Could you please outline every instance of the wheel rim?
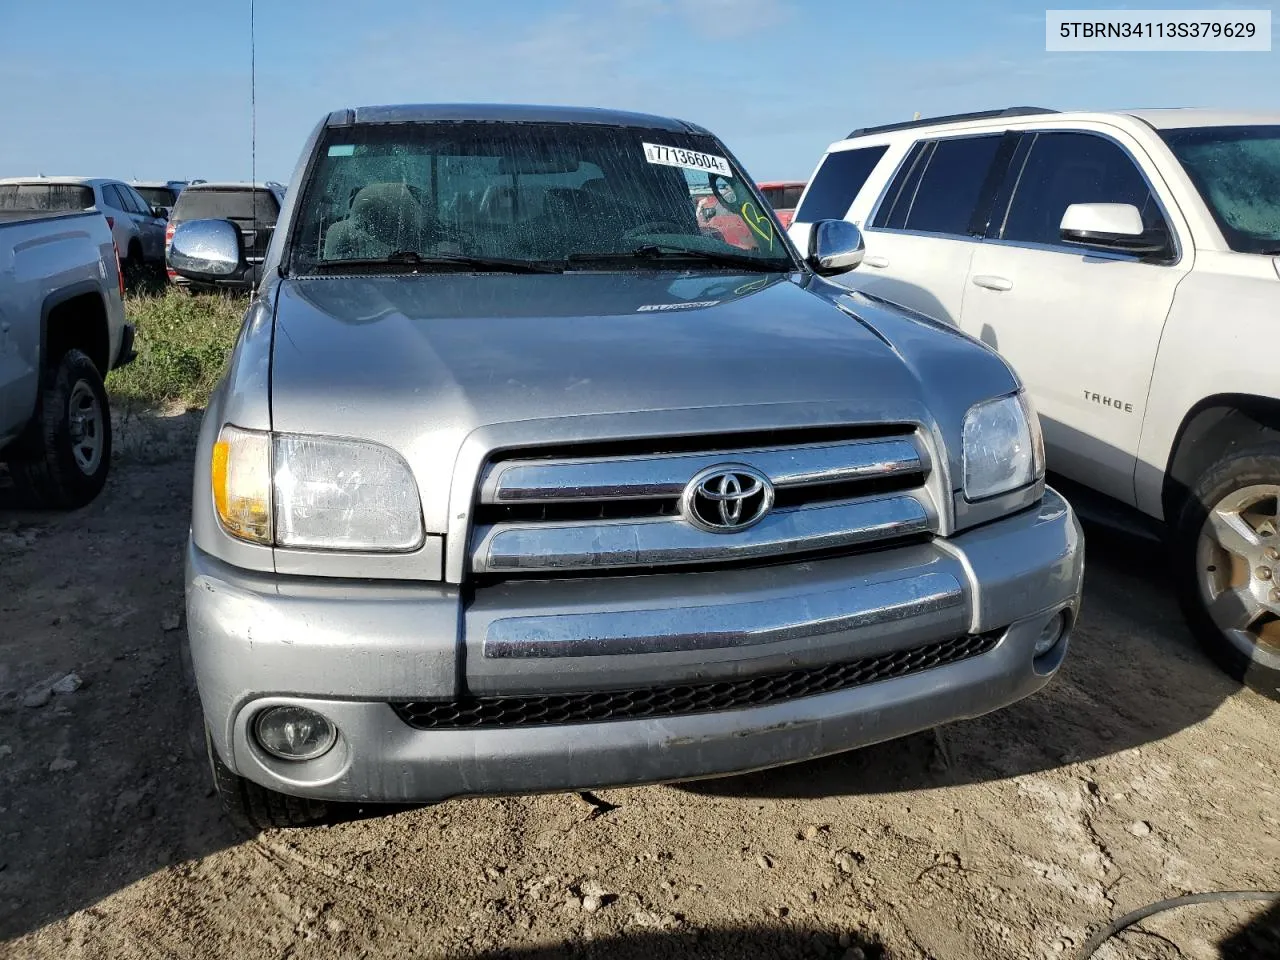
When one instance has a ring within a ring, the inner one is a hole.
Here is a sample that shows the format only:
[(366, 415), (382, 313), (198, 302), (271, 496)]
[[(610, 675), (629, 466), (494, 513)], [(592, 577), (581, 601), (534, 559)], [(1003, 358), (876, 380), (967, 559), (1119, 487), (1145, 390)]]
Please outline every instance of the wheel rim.
[(1198, 582), (1206, 611), (1227, 640), (1249, 659), (1280, 668), (1280, 484), (1257, 484), (1238, 489), (1222, 499), (1209, 511), (1197, 543)]
[(85, 380), (78, 380), (71, 391), (68, 406), (68, 418), (73, 458), (81, 472), (89, 477), (96, 472), (102, 460), (105, 433), (102, 407), (95, 392)]

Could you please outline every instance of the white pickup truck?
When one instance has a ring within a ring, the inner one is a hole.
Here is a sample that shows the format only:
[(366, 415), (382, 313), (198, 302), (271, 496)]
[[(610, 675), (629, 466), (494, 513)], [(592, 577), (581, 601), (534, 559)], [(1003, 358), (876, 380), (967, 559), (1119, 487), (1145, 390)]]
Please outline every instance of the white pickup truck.
[(125, 321), (122, 274), (110, 227), (99, 211), (48, 214), (0, 211), (0, 465), (0, 483), (6, 471), (20, 503), (69, 509), (89, 502), (103, 489), (110, 463), (111, 429), (108, 401), (103, 382), (107, 371), (133, 360), (133, 327)]
[(1280, 388), (1276, 351), (1280, 306), (1280, 116), (1179, 109), (1080, 114), (1019, 107), (859, 129), (829, 147), (801, 200), (790, 234), (803, 249), (811, 223), (837, 216), (861, 226), (866, 248), (862, 267), (839, 281), (952, 324), (998, 350), (1019, 372), (1041, 416), (1049, 469), (1163, 523), (1172, 561), (1172, 579), (1196, 635), (1229, 673), (1273, 697), (1280, 694)]

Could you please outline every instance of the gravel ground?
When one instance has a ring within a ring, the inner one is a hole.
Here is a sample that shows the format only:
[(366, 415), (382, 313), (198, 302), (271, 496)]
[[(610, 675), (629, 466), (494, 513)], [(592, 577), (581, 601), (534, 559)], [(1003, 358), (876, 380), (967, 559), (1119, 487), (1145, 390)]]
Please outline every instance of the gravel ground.
[[(203, 764), (189, 750), (177, 651), (183, 637), (181, 552), (188, 525), (189, 459), (118, 465), (101, 499), (70, 515), (0, 512), (0, 957), (520, 958), (802, 957), (979, 960), (1070, 957), (1099, 924), (1153, 900), (1203, 889), (1280, 888), (1280, 715), (1275, 704), (1235, 687), (1198, 652), (1181, 623), (1155, 546), (1090, 527), (1085, 613), (1062, 674), (1042, 693), (995, 715), (849, 754), (744, 777), (607, 792), (458, 801), (315, 829), (238, 837), (221, 816)], [(1280, 910), (1215, 904), (1155, 916), (1098, 952), (1098, 958), (1280, 957)]]

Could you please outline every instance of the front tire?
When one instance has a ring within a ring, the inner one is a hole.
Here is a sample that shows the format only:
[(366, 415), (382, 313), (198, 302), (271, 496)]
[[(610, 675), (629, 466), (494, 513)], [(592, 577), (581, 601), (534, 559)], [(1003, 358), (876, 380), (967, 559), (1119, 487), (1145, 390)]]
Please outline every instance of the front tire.
[(101, 375), (91, 360), (81, 350), (73, 349), (68, 351), (47, 371), (27, 449), (10, 463), (10, 471), (19, 499), (28, 505), (66, 509), (84, 506), (97, 497), (106, 482), (111, 456), (111, 426), (108, 400)]
[(1272, 443), (1237, 452), (1215, 463), (1198, 479), (1174, 526), (1174, 547), (1180, 598), (1193, 632), (1206, 650), (1231, 677), (1269, 697), (1280, 700), (1280, 444)]
[(330, 818), (330, 805), (323, 801), (286, 795), (263, 787), (232, 772), (221, 759), (206, 727), (205, 734), (206, 750), (212, 773), (215, 789), (233, 825), (244, 832), (255, 834), (263, 829), (314, 826)]

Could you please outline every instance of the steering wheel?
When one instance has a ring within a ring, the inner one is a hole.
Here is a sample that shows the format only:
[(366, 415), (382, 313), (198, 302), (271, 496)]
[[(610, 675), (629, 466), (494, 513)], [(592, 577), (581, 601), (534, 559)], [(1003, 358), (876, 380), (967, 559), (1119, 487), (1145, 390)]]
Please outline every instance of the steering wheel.
[(625, 231), (622, 235), (621, 240), (629, 240), (645, 234), (655, 234), (664, 233), (687, 234), (687, 225), (679, 223), (673, 220), (655, 220), (642, 223)]

